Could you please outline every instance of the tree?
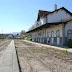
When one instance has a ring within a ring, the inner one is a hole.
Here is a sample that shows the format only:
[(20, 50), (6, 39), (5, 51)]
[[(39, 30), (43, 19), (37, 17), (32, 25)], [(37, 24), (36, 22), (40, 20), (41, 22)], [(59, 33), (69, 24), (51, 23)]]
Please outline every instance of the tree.
[(19, 35), (18, 32), (17, 35)]
[(21, 36), (25, 35), (25, 30), (22, 30), (20, 33)]

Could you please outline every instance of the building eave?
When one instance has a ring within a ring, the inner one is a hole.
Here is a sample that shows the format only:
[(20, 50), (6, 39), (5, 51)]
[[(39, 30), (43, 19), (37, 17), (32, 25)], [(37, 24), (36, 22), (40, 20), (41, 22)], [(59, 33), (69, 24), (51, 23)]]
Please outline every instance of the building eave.
[(53, 23), (47, 23), (36, 28), (25, 33), (29, 33), (37, 30), (42, 30), (44, 28), (48, 28), (52, 25), (56, 25), (61, 24), (66, 22), (55, 22)]

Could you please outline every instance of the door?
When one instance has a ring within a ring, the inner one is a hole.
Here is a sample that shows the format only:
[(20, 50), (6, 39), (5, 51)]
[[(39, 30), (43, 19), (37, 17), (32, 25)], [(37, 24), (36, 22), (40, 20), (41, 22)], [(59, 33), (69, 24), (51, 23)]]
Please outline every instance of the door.
[(49, 32), (47, 32), (47, 44), (49, 44), (50, 43), (49, 38)]
[(57, 37), (57, 45), (61, 44), (60, 43), (60, 37)]
[(51, 43), (53, 46), (54, 42), (54, 37), (52, 37), (51, 39)]
[(60, 31), (58, 29), (56, 33), (57, 41), (57, 45), (60, 45)]
[(52, 30), (51, 35), (51, 43), (53, 46), (54, 42), (54, 32)]
[(47, 37), (47, 43), (49, 43), (49, 37)]

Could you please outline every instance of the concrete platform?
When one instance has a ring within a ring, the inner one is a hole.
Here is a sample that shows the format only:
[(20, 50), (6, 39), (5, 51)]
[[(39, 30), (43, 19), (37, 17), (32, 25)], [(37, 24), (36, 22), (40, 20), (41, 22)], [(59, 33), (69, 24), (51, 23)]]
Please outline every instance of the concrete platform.
[(3, 54), (0, 58), (0, 72), (19, 72), (19, 70), (17, 58), (14, 44), (14, 43), (13, 39), (10, 44), (8, 46)]
[(33, 44), (36, 44), (37, 46), (48, 47), (48, 48), (52, 48), (60, 50), (67, 50), (67, 51), (72, 53), (72, 48), (62, 47), (60, 47), (48, 45), (35, 42), (24, 40), (23, 41), (29, 42)]

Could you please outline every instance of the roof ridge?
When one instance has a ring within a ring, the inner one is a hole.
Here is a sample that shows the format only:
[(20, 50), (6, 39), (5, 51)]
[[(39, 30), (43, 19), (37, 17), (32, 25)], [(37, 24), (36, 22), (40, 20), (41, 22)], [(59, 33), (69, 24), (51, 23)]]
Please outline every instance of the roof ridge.
[[(57, 11), (61, 9), (64, 9), (66, 11), (72, 16), (72, 14), (69, 10), (64, 7), (62, 7), (58, 9), (48, 13), (52, 13)], [(45, 15), (46, 15), (46, 14), (45, 13)]]

